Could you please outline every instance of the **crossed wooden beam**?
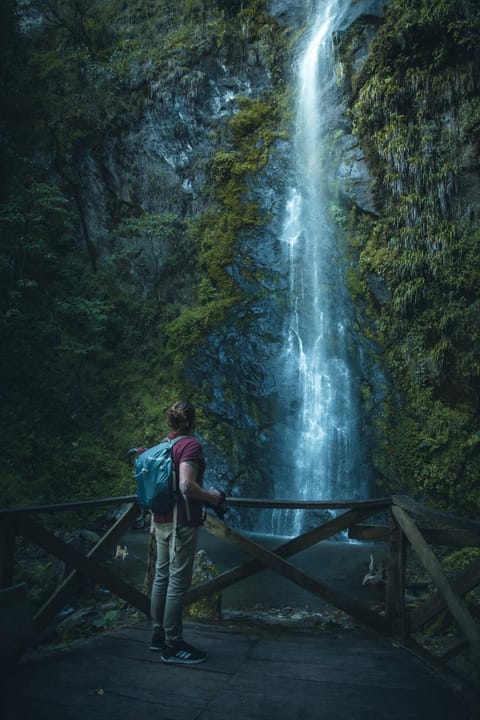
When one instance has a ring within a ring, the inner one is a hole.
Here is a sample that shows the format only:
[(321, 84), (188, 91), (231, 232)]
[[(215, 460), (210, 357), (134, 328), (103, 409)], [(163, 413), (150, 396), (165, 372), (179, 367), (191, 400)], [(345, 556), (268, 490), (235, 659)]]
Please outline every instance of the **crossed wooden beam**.
[[(374, 612), (366, 605), (332, 588), (288, 562), (286, 558), (310, 547), (342, 531), (371, 514), (371, 508), (351, 510), (310, 531), (285, 543), (270, 551), (225, 525), (213, 516), (206, 516), (205, 527), (210, 533), (234, 545), (250, 555), (252, 560), (225, 572), (208, 582), (190, 589), (186, 600), (187, 604), (191, 604), (263, 569), (268, 568), (287, 578), (301, 587), (324, 599), (363, 623), (379, 631), (384, 631), (388, 628), (385, 619)], [(130, 526), (138, 514), (138, 506), (132, 502), (125, 512), (100, 541), (85, 555), (44, 529), (42, 525), (27, 516), (20, 520), (18, 531), (63, 561), (72, 569), (53, 594), (36, 613), (34, 617), (35, 626), (39, 633), (63, 607), (67, 594), (75, 592), (84, 577), (89, 577), (144, 613), (149, 615), (149, 597), (130, 585), (101, 563), (110, 551), (117, 538)]]
[(253, 560), (225, 572), (208, 582), (190, 589), (187, 595), (187, 603), (190, 604), (266, 568), (270, 569), (344, 611), (354, 618), (378, 631), (386, 631), (388, 627), (386, 619), (373, 611), (365, 604), (347, 595), (332, 588), (318, 579), (306, 573), (285, 559), (306, 549), (346, 529), (351, 525), (373, 513), (371, 508), (350, 510), (326, 523), (290, 540), (271, 551), (225, 525), (213, 516), (207, 516), (204, 525), (209, 532), (250, 555)]
[(110, 570), (100, 564), (108, 554), (119, 536), (134, 522), (138, 515), (138, 507), (136, 503), (130, 503), (125, 512), (86, 556), (43, 528), (44, 527), (29, 516), (22, 517), (19, 524), (18, 531), (25, 537), (30, 539), (49, 552), (64, 561), (71, 570), (50, 598), (39, 608), (34, 617), (34, 623), (37, 632), (41, 632), (62, 608), (67, 595), (74, 592), (87, 576), (148, 615), (150, 602), (148, 597), (127, 583)]
[[(189, 589), (186, 600), (188, 605), (223, 589), (265, 568), (270, 569), (345, 612), (363, 624), (381, 633), (391, 632), (391, 618), (379, 614), (360, 601), (333, 588), (290, 563), (287, 558), (345, 530), (372, 514), (372, 507), (367, 503), (347, 511), (324, 524), (269, 550), (229, 527), (213, 516), (206, 516), (205, 527), (210, 533), (250, 555), (252, 559), (223, 573), (209, 581)], [(131, 502), (123, 514), (99, 542), (85, 555), (50, 533), (29, 514), (21, 515), (16, 530), (65, 562), (71, 570), (53, 594), (34, 615), (35, 626), (38, 633), (48, 624), (64, 605), (67, 594), (75, 591), (85, 577), (89, 577), (148, 616), (150, 602), (148, 596), (130, 585), (101, 563), (111, 550), (113, 544), (138, 516), (137, 502)], [(480, 657), (480, 631), (462, 597), (463, 591), (475, 583), (470, 572), (468, 577), (452, 583), (445, 576), (439, 562), (415, 523), (405, 510), (417, 511), (417, 504), (411, 507), (402, 496), (395, 496), (392, 508), (392, 514), (438, 589), (438, 595), (412, 613), (409, 630), (415, 630), (447, 605), (475, 654)], [(478, 580), (480, 568), (475, 567), (473, 574)], [(478, 531), (478, 524), (471, 521), (472, 529)]]

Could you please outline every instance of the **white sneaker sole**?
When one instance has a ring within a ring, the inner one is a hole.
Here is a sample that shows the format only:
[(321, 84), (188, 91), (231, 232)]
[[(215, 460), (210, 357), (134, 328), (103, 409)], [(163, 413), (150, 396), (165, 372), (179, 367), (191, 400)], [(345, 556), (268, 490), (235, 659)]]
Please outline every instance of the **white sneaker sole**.
[(177, 656), (160, 656), (163, 663), (169, 664), (190, 665), (199, 664), (205, 661), (207, 657), (196, 659), (188, 658), (186, 652), (185, 657)]

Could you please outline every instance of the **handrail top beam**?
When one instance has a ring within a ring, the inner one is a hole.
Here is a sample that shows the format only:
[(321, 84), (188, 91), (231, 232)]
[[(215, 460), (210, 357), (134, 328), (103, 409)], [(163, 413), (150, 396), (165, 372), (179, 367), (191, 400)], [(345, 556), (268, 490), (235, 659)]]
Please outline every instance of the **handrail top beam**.
[[(324, 501), (290, 500), (226, 497), (226, 504), (232, 507), (297, 509), (346, 509), (356, 507), (388, 508), (391, 504), (391, 497), (361, 500), (328, 500)], [(32, 514), (37, 514), (78, 510), (104, 506), (131, 503), (137, 501), (137, 495), (120, 496), (70, 502), (13, 508), (0, 509), (0, 520), (6, 516)]]
[(128, 504), (137, 501), (137, 495), (127, 495), (125, 496), (118, 496), (106, 498), (73, 501), (53, 504), (45, 504), (34, 506), (28, 506), (0, 509), (0, 520), (4, 517), (11, 515), (40, 514), (45, 513), (84, 509), (112, 505)]
[(390, 507), (392, 501), (390, 497), (379, 498), (360, 500), (299, 500), (277, 499), (267, 499), (227, 497), (226, 504), (233, 507), (267, 508), (290, 509), (344, 509), (364, 507), (381, 508), (379, 509)]
[(411, 514), (420, 516), (421, 518), (431, 520), (461, 529), (466, 529), (476, 531), (480, 531), (480, 522), (472, 519), (460, 517), (448, 512), (435, 509), (428, 507), (408, 496), (402, 495), (392, 495), (392, 504), (401, 508)]
[[(299, 500), (255, 498), (226, 497), (226, 504), (231, 507), (261, 509), (294, 509), (319, 510), (361, 508), (386, 509), (395, 504), (413, 513), (453, 525), (476, 530), (480, 529), (480, 522), (458, 517), (449, 513), (431, 509), (414, 500), (408, 496), (400, 495), (360, 500)], [(98, 507), (134, 503), (138, 500), (136, 495), (124, 495), (118, 496), (58, 503), (0, 509), (0, 521), (29, 514), (44, 514), (66, 511), (85, 510)]]

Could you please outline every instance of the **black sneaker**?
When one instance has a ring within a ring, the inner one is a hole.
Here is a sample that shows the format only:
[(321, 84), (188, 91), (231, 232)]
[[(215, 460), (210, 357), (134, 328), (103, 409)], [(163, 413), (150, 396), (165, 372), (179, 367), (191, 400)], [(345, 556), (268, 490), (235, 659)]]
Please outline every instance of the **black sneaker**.
[(153, 634), (152, 640), (149, 649), (153, 651), (163, 651), (165, 646), (165, 641), (163, 633), (156, 629)]
[(164, 663), (188, 665), (198, 664), (204, 662), (207, 658), (207, 654), (204, 652), (195, 648), (184, 641), (179, 641), (173, 648), (165, 644), (162, 652), (161, 659)]

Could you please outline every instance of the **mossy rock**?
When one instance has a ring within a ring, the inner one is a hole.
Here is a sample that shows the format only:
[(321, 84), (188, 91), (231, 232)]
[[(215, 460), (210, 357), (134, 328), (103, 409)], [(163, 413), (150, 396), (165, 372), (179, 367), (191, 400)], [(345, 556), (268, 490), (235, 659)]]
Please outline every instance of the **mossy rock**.
[[(215, 593), (213, 595), (198, 601), (187, 608), (185, 614), (189, 619), (202, 620), (216, 620), (221, 619), (221, 593)], [(219, 574), (213, 563), (208, 557), (204, 550), (199, 550), (196, 554), (192, 582), (192, 587), (210, 581)]]

